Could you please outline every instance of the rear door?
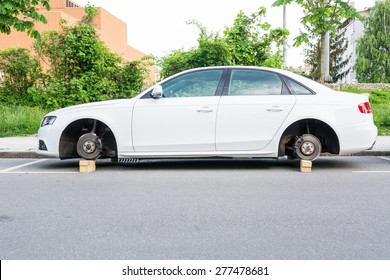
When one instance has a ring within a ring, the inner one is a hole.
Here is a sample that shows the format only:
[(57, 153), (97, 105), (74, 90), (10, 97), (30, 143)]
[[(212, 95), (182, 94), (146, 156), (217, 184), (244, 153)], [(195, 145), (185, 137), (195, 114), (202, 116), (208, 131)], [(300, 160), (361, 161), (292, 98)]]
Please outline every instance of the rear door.
[(228, 87), (221, 99), (218, 110), (216, 129), (216, 147), (217, 151), (261, 150), (271, 141), (278, 130), (288, 116), (295, 104), (296, 100), (295, 96), (290, 94), (286, 86), (277, 73), (269, 71), (254, 69), (231, 69), (230, 82)]

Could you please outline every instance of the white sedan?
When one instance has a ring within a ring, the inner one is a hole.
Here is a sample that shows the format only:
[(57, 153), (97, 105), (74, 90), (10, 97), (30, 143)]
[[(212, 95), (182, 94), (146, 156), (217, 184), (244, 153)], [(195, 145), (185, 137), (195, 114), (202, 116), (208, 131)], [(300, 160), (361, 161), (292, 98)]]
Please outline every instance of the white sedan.
[(368, 96), (335, 91), (314, 81), (287, 71), (258, 67), (207, 67), (181, 72), (162, 81), (133, 98), (92, 103), (74, 106), (54, 111), (45, 116), (38, 133), (40, 154), (64, 159), (75, 158), (93, 159), (100, 158), (158, 158), (223, 157), (268, 157), (275, 158), (284, 156), (314, 161), (322, 152), (343, 155), (355, 153), (372, 148), (377, 136), (377, 129), (373, 122), (373, 116)]

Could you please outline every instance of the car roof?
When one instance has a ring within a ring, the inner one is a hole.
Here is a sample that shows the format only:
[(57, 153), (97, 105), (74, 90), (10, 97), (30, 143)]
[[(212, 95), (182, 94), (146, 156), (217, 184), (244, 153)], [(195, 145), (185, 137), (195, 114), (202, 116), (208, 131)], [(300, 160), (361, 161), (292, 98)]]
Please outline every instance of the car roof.
[(253, 69), (257, 69), (262, 70), (269, 71), (281, 74), (299, 82), (308, 87), (312, 90), (317, 93), (334, 93), (336, 92), (332, 89), (318, 82), (306, 77), (287, 70), (266, 67), (248, 66), (228, 66), (224, 68), (230, 68), (235, 69), (233, 68)]
[[(300, 75), (293, 72), (281, 69), (267, 67), (259, 66), (208, 66), (206, 67), (201, 67), (189, 69), (175, 74), (168, 77), (160, 81), (155, 85), (161, 84), (168, 80), (181, 75), (188, 73), (205, 70), (212, 69), (248, 69), (268, 71), (280, 74), (295, 80), (309, 88), (317, 94), (328, 93), (334, 93), (335, 91), (324, 85), (315, 81)], [(139, 95), (141, 95), (148, 91), (156, 85), (153, 86), (144, 91)]]

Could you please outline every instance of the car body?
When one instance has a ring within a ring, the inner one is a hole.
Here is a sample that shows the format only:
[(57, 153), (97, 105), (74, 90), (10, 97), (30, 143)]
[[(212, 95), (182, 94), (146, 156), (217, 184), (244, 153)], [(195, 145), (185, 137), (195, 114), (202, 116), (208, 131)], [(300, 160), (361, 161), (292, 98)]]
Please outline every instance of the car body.
[(259, 67), (220, 66), (192, 69), (174, 75), (149, 88), (133, 98), (98, 102), (73, 106), (51, 112), (45, 116), (38, 133), (40, 154), (64, 159), (81, 157), (86, 159), (105, 158), (166, 158), (199, 157), (267, 157), (274, 158), (285, 156), (309, 160), (314, 160), (323, 152), (342, 155), (355, 153), (372, 148), (377, 136), (377, 129), (373, 122), (373, 117), (368, 95), (339, 92), (299, 75), (283, 70)]

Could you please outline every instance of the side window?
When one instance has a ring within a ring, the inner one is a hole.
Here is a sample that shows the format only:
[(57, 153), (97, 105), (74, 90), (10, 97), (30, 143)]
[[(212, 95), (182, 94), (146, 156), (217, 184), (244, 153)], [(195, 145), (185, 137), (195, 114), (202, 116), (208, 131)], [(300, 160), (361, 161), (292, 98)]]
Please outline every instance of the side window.
[(232, 72), (229, 93), (230, 96), (267, 95), (281, 95), (283, 88), (283, 84), (281, 80), (277, 74), (271, 72), (258, 70), (244, 69), (233, 69)]
[(308, 89), (302, 85), (291, 79), (286, 77), (287, 78), (285, 78), (289, 86), (293, 93), (293, 94), (298, 95), (313, 95), (313, 92)]
[(223, 69), (218, 69), (214, 70), (204, 70), (190, 73), (182, 75), (178, 77), (168, 81), (166, 83), (162, 84), (164, 96), (165, 98), (188, 97), (214, 96), (223, 73)]

